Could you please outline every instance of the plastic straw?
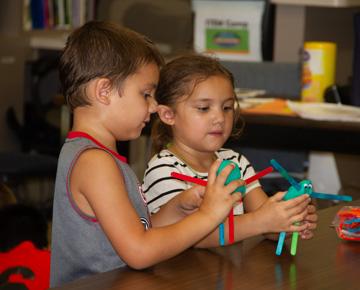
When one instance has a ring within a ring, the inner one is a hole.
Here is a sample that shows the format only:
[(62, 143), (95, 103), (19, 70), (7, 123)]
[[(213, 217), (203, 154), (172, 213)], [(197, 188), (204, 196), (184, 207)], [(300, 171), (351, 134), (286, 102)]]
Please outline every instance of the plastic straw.
[(298, 232), (293, 232), (292, 236), (291, 249), (290, 251), (291, 255), (295, 256), (297, 251), (297, 247), (299, 234)]
[(273, 160), (270, 160), (271, 165), (286, 179), (288, 180), (290, 184), (296, 188), (296, 190), (300, 191), (301, 190), (301, 186), (297, 183), (293, 177), (288, 174), (288, 173), (276, 160), (272, 159)]
[(225, 240), (224, 236), (225, 236), (224, 224), (222, 222), (219, 226), (219, 242), (220, 246), (224, 246), (225, 244)]
[(276, 255), (281, 255), (285, 239), (286, 235), (286, 232), (281, 232), (279, 235), (278, 243), (277, 246), (276, 251)]
[(315, 192), (311, 192), (310, 196), (313, 198), (326, 199), (334, 200), (347, 201), (352, 201), (352, 197), (347, 195), (343, 195), (331, 194)]

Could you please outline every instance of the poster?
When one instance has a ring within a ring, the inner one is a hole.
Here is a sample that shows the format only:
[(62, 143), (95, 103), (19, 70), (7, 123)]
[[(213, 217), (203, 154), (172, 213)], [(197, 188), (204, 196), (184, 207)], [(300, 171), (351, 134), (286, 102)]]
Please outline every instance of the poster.
[(257, 61), (262, 61), (261, 52), (261, 29), (262, 17), (264, 10), (264, 1), (229, 1), (193, 0), (192, 4), (195, 15), (194, 36), (194, 49), (198, 52), (202, 52), (213, 53), (221, 59), (226, 60)]

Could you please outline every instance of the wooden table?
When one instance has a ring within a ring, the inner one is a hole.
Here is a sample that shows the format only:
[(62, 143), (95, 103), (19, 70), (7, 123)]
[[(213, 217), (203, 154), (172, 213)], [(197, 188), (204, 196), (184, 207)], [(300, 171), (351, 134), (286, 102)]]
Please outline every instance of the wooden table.
[[(144, 271), (137, 271), (126, 268), (118, 269), (73, 282), (59, 289), (115, 289), (130, 290), (143, 289), (150, 290), (175, 289), (218, 290), (251, 289), (304, 289), (309, 290), (330, 289), (360, 289), (359, 283), (360, 271), (360, 242), (347, 242), (338, 238), (334, 229), (330, 225), (336, 213), (344, 204), (319, 211), (319, 221), (316, 235), (312, 240), (306, 241), (300, 240), (298, 244), (298, 254), (294, 257), (289, 254), (289, 240), (280, 257), (275, 255), (276, 243), (256, 237), (234, 245), (210, 250), (191, 249), (176, 257)], [(360, 201), (349, 203), (349, 204), (360, 205)]]

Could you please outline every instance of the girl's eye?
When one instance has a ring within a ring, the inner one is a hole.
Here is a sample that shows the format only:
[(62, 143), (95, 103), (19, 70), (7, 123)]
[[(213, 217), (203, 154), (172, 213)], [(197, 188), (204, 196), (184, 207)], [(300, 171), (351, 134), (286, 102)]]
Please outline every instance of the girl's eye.
[(209, 107), (198, 107), (197, 109), (202, 112), (208, 111)]
[(145, 98), (148, 98), (152, 97), (151, 93), (145, 93), (143, 94)]
[(234, 110), (234, 106), (227, 106), (222, 109), (225, 111), (230, 111)]

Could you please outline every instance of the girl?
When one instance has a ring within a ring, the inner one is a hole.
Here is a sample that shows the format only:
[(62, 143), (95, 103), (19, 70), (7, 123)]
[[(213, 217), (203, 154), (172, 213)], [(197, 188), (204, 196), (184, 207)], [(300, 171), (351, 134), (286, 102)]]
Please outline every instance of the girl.
[[(193, 185), (170, 177), (172, 171), (207, 180), (209, 170), (215, 159), (226, 159), (236, 162), (240, 169), (244, 180), (256, 173), (247, 159), (242, 155), (229, 149), (221, 148), (232, 133), (238, 133), (239, 107), (236, 102), (234, 91), (234, 82), (232, 74), (213, 58), (201, 55), (185, 55), (177, 58), (170, 62), (162, 69), (155, 99), (158, 103), (158, 116), (152, 127), (152, 135), (153, 149), (157, 153), (150, 161), (144, 175), (143, 188), (151, 213), (158, 213), (163, 210), (163, 206), (184, 190), (189, 188)], [(272, 233), (284, 231), (301, 231), (301, 238), (308, 239), (313, 236), (312, 230), (316, 227), (317, 216), (313, 205), (309, 205), (310, 198), (301, 203), (291, 203), (282, 201), (285, 192), (279, 192), (269, 199), (258, 182), (252, 182), (246, 189), (246, 194), (242, 204), (236, 206), (235, 214), (239, 215), (235, 220), (235, 240), (238, 241), (255, 235)], [(211, 236), (201, 242), (198, 246), (214, 246), (219, 245), (216, 230)], [(301, 228), (292, 224), (296, 221), (303, 221)]]

